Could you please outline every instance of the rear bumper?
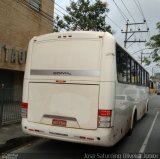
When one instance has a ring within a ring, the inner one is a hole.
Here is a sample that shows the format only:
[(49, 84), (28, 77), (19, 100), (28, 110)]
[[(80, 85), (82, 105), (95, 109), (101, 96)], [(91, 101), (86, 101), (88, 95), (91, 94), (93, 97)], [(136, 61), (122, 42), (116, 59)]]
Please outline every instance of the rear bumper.
[[(29, 123), (27, 119), (22, 119), (22, 128), (24, 133), (35, 136), (44, 137), (46, 138), (59, 140), (71, 142), (87, 144), (101, 146), (110, 147), (114, 145), (116, 143), (113, 143), (113, 129), (111, 128), (99, 128), (95, 130), (89, 130), (79, 129), (69, 128), (59, 127), (48, 125), (41, 124), (37, 123), (30, 122)], [(79, 137), (81, 136), (82, 138)]]

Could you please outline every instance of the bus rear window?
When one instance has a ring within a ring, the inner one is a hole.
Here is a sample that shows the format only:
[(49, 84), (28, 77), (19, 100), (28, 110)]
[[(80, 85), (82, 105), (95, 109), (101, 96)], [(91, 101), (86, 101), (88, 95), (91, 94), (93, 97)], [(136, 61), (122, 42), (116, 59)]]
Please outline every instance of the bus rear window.
[(101, 41), (99, 40), (79, 40), (75, 39), (77, 40), (64, 40), (50, 41), (36, 42), (33, 47), (32, 57), (31, 68), (33, 70), (99, 70), (100, 66), (100, 53)]

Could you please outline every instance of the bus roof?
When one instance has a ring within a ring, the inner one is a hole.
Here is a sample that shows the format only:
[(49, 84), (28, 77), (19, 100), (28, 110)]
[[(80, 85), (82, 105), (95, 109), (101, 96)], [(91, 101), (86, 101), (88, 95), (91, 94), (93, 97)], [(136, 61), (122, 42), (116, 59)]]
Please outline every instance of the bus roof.
[(73, 38), (75, 39), (80, 38), (84, 38), (88, 39), (87, 38), (91, 39), (94, 38), (92, 39), (98, 38), (102, 38), (103, 36), (107, 36), (111, 38), (113, 38), (113, 35), (107, 32), (103, 32), (91, 31), (70, 31), (66, 32), (59, 32), (46, 34), (34, 37), (34, 40), (39, 41), (48, 40), (57, 39), (61, 39)]

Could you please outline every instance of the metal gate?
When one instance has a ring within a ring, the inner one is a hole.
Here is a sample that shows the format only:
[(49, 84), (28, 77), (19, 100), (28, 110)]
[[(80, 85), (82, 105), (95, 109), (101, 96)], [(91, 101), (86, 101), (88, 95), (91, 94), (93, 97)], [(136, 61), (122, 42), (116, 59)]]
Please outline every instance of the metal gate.
[(18, 122), (21, 120), (21, 111), (20, 106), (22, 99), (22, 89), (20, 88), (0, 88), (0, 126), (8, 124), (10, 124)]

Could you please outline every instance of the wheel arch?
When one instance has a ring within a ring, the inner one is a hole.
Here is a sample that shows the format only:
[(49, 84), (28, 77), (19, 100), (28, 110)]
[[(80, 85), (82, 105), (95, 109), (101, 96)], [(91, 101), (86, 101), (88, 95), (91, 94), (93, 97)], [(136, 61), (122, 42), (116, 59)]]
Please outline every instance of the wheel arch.
[(132, 114), (131, 121), (130, 128), (133, 129), (134, 122), (137, 121), (137, 106), (135, 104), (132, 111)]

